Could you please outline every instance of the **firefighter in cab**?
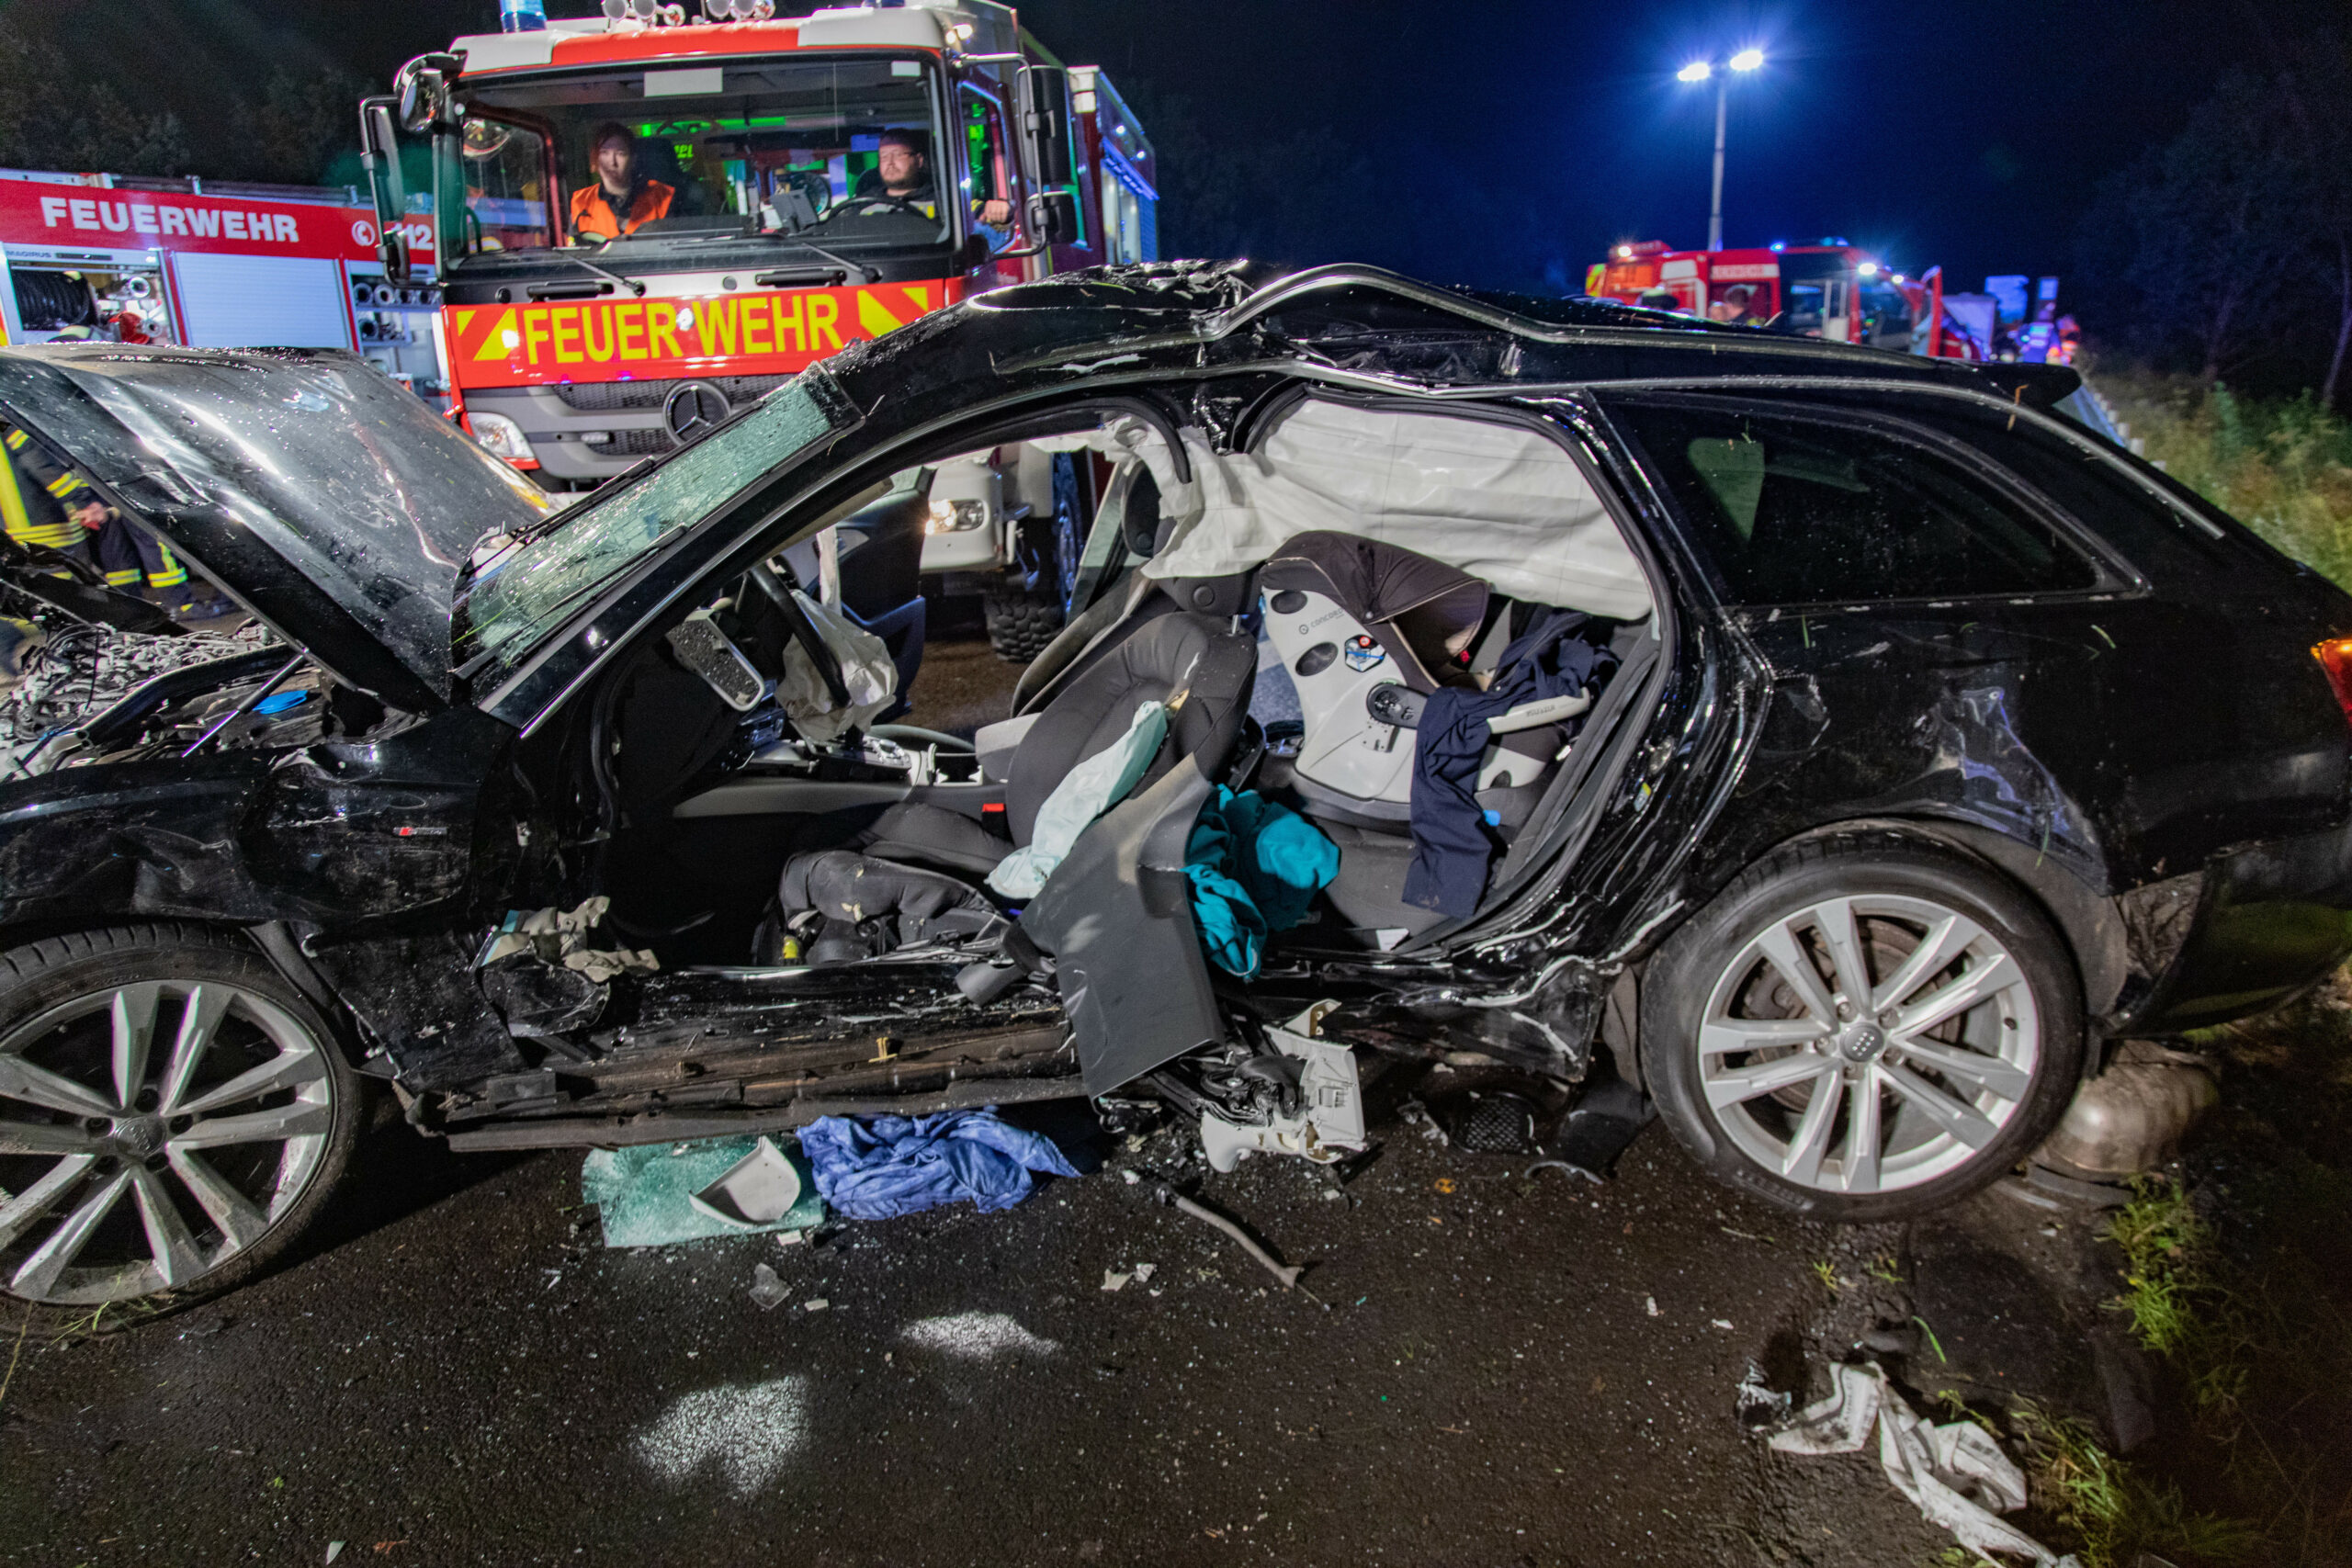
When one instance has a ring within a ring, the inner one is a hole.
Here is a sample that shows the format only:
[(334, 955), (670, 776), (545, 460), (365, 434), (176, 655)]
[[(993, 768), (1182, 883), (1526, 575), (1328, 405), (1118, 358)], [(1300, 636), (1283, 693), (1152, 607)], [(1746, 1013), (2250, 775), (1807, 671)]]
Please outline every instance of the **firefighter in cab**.
[(635, 232), (642, 225), (668, 216), (674, 193), (673, 186), (647, 176), (642, 170), (635, 134), (618, 122), (607, 121), (598, 126), (594, 133), (592, 163), (597, 179), (573, 192), (570, 203), (570, 227), (574, 239), (598, 244)]

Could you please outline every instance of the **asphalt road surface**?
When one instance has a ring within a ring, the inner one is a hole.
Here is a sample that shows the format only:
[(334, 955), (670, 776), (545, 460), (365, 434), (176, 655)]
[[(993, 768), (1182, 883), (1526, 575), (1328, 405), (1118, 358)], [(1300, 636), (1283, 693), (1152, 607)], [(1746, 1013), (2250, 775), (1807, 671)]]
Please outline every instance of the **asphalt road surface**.
[[(1196, 1160), (1183, 1129), (1097, 1144), (1105, 1167), (992, 1215), (963, 1206), (879, 1224), (839, 1224), (811, 1246), (752, 1236), (642, 1251), (608, 1250), (579, 1192), (580, 1153), (460, 1157), (390, 1122), (371, 1132), (344, 1203), (307, 1253), (230, 1298), (108, 1333), (60, 1336), (0, 1314), (0, 1355), (17, 1352), (0, 1411), (0, 1563), (277, 1563), (359, 1564), (799, 1564), (1230, 1563), (1920, 1565), (1950, 1545), (1890, 1489), (1871, 1456), (1802, 1461), (1771, 1454), (1737, 1419), (1735, 1388), (1754, 1361), (1784, 1388), (1824, 1387), (1823, 1359), (1912, 1308), (1891, 1292), (1917, 1238), (1797, 1223), (1709, 1182), (1654, 1126), (1606, 1187), (1443, 1145), (1424, 1123), (1389, 1121), (1377, 1156), (1344, 1184), (1298, 1162), (1258, 1158), (1220, 1178)], [(1286, 1291), (1221, 1235), (1153, 1199), (1170, 1182), (1238, 1216), (1307, 1274)], [(968, 705), (1008, 672), (957, 644), (933, 656)], [(1992, 1233), (2044, 1216), (1991, 1194), (1962, 1218)], [(763, 1311), (748, 1292), (764, 1261), (787, 1287), (784, 1303)]]

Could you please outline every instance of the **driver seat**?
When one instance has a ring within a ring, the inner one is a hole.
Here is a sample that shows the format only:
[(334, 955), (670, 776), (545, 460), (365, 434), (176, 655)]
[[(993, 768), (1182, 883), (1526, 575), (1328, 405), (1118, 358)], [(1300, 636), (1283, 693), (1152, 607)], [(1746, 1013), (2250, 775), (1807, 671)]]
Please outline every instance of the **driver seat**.
[(1172, 704), (1167, 738), (1136, 790), (1141, 792), (1187, 756), (1197, 756), (1204, 772), (1214, 773), (1231, 752), (1247, 713), (1255, 669), (1255, 640), (1211, 617), (1182, 614), (1155, 617), (1055, 696), (1022, 734), (1007, 765), (1001, 834), (982, 821), (938, 805), (908, 801), (889, 807), (865, 833), (865, 854), (982, 878), (1016, 848), (1027, 845), (1043, 802), (1071, 770), (1123, 736), (1141, 703), (1164, 700)]
[(927, 801), (901, 801), (882, 813), (852, 849), (797, 853), (786, 862), (778, 902), (787, 918), (812, 909), (825, 916), (827, 939), (808, 948), (810, 963), (863, 957), (876, 948), (851, 933), (888, 925), (883, 951), (933, 931), (967, 930), (994, 905), (978, 884), (1005, 857), (1029, 842), (1042, 805), (1069, 772), (1125, 734), (1139, 704), (1159, 700), (1170, 705), (1167, 737), (1135, 791), (1138, 793), (1189, 757), (1214, 776), (1233, 751), (1247, 714), (1257, 657), (1254, 639), (1207, 615), (1174, 615), (1156, 617), (1062, 691), (1027, 727), (1011, 755), (1003, 794), (1002, 833), (975, 817)]

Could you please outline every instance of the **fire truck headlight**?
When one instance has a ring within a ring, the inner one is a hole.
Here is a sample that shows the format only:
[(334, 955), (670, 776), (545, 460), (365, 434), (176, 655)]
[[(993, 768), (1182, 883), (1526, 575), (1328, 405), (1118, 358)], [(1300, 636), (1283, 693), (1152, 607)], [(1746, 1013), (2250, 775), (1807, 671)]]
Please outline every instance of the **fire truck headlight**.
[(929, 513), (925, 525), (925, 534), (933, 536), (949, 533), (969, 531), (984, 525), (988, 520), (988, 507), (984, 501), (966, 499), (962, 500), (934, 500), (929, 503)]
[(1869, 278), (1877, 276), (1879, 269), (1875, 263), (1868, 262), (1862, 262), (1857, 268), (1859, 274), (1861, 277)]
[(467, 419), (476, 440), (493, 455), (510, 461), (526, 461), (534, 458), (535, 454), (518, 424), (511, 418), (500, 414), (468, 411)]

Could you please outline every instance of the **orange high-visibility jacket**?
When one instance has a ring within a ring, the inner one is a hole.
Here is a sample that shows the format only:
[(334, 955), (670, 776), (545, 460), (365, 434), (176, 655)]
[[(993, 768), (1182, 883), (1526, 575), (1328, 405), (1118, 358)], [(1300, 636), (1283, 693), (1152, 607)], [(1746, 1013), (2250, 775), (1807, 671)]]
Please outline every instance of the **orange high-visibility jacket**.
[(600, 181), (574, 191), (570, 203), (571, 226), (572, 233), (600, 235), (608, 239), (633, 232), (643, 224), (667, 216), (673, 196), (673, 188), (660, 181), (647, 180), (636, 196), (625, 223), (617, 220)]

